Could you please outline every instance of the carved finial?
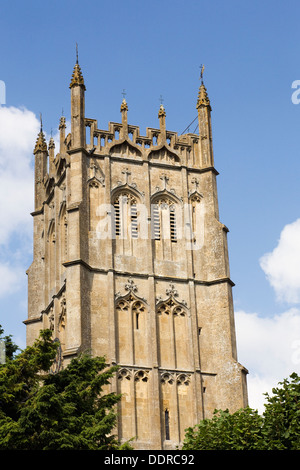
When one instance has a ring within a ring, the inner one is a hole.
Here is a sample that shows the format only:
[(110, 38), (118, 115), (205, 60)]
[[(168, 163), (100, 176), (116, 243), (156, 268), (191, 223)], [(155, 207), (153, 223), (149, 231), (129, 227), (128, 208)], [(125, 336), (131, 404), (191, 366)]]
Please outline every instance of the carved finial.
[(70, 85), (70, 88), (77, 85), (81, 86), (85, 89), (84, 81), (80, 66), (79, 67), (78, 58), (78, 47), (76, 42), (76, 63), (73, 72)]
[(125, 290), (132, 292), (136, 292), (138, 290), (136, 285), (135, 285), (133, 280), (131, 277), (129, 280), (128, 278), (128, 282), (129, 283), (125, 284)]
[(125, 98), (126, 94), (125, 90), (123, 88), (122, 96), (123, 94), (123, 99), (120, 110), (121, 112), (124, 111), (128, 111), (128, 106)]
[(122, 102), (120, 110), (121, 112), (124, 111), (128, 111), (128, 106), (126, 101), (125, 98), (124, 98)]
[(48, 148), (51, 149), (55, 148), (55, 143), (53, 138), (51, 134), (51, 139), (50, 137)]
[(165, 109), (163, 105), (161, 103), (158, 115), (159, 119), (161, 117), (165, 117), (166, 115)]
[(171, 283), (169, 284), (170, 288), (168, 289), (166, 289), (166, 294), (169, 296), (177, 297), (178, 296), (178, 292), (175, 288), (174, 284)]
[(203, 83), (202, 83), (199, 89), (197, 104), (197, 108), (205, 106), (210, 108), (210, 101), (208, 97), (206, 89)]
[(161, 117), (165, 117), (166, 115), (165, 109), (163, 105), (163, 100), (164, 102), (162, 95), (160, 95), (160, 104), (161, 102), (158, 115), (159, 119)]
[(66, 118), (63, 116), (60, 118), (59, 129), (66, 128)]
[(37, 138), (36, 144), (34, 150), (34, 154), (40, 151), (45, 152), (47, 152), (47, 142), (46, 144), (45, 138), (42, 127), (42, 116), (40, 112), (40, 131)]

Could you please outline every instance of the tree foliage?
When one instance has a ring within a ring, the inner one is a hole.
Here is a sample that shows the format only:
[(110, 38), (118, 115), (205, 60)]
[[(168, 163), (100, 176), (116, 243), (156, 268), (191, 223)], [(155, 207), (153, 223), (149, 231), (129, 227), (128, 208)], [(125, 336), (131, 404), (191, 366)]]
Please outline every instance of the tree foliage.
[(104, 358), (98, 357), (94, 358), (86, 353), (72, 360), (67, 367), (55, 374), (48, 373), (57, 353), (57, 343), (52, 341), (50, 330), (43, 330), (33, 345), (27, 348), (14, 358), (9, 359), (5, 364), (0, 365), (0, 449), (19, 449), (23, 450), (98, 449), (104, 450), (130, 448), (128, 444), (122, 447), (112, 433), (116, 423), (116, 417), (115, 406), (121, 397), (113, 393), (103, 393), (103, 387), (108, 384), (116, 371), (116, 367), (107, 367)]
[(284, 379), (277, 387), (272, 389), (272, 395), (266, 394), (267, 398), (267, 402), (265, 406), (264, 419), (264, 431), (268, 438), (269, 449), (300, 450), (300, 378), (296, 373), (292, 373), (288, 379)]
[(272, 395), (265, 394), (267, 399), (264, 412), (261, 417), (257, 411), (248, 407), (231, 414), (228, 410), (215, 410), (212, 418), (203, 420), (195, 427), (187, 429), (183, 446), (183, 450), (300, 450), (300, 377), (294, 372), (289, 378), (279, 383), (277, 388), (273, 388)]
[(0, 341), (3, 343), (5, 351), (5, 360), (8, 361), (12, 360), (14, 358), (16, 351), (20, 350), (20, 348), (14, 343), (12, 339), (12, 335), (8, 335), (4, 336), (3, 337), (4, 331), (0, 324)]

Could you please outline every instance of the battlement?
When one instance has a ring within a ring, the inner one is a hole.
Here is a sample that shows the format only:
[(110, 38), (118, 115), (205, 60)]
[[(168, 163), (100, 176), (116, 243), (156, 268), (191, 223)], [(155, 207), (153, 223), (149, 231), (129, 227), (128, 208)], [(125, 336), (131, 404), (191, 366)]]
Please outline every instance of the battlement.
[(178, 133), (171, 131), (166, 131), (156, 128), (146, 128), (146, 136), (140, 135), (140, 130), (138, 126), (128, 124), (124, 130), (124, 123), (108, 122), (108, 130), (98, 129), (97, 120), (93, 119), (85, 118), (86, 136), (86, 149), (95, 155), (105, 155), (118, 156), (148, 160), (153, 160), (153, 159), (175, 164), (187, 164), (192, 163), (193, 157), (197, 152), (197, 145), (199, 141), (199, 135), (190, 133), (178, 136)]

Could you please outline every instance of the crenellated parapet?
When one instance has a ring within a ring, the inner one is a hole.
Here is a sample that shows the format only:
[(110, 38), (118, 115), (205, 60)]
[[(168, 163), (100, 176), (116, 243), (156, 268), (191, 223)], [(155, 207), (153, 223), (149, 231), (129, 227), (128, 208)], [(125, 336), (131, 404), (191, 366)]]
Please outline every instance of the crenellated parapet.
[(145, 136), (140, 134), (140, 130), (138, 126), (126, 124), (126, 130), (124, 130), (124, 123), (112, 122), (108, 122), (108, 130), (98, 129), (98, 125), (97, 120), (85, 118), (85, 127), (89, 129), (89, 135), (86, 142), (86, 149), (96, 155), (102, 156), (107, 155), (126, 158), (132, 158), (176, 165), (189, 165), (193, 166), (197, 164), (199, 135), (190, 133), (179, 136), (177, 132), (169, 131), (162, 127), (158, 128), (147, 128)]

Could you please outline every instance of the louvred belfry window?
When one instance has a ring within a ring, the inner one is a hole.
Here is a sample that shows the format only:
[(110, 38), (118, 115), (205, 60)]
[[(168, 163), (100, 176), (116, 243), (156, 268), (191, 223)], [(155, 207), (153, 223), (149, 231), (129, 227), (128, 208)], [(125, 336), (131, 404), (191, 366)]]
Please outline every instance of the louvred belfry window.
[(163, 199), (152, 205), (152, 217), (153, 237), (155, 240), (170, 239), (172, 243), (177, 243), (176, 217), (175, 205), (171, 203), (171, 201)]
[(138, 225), (137, 206), (137, 202), (134, 196), (128, 193), (122, 193), (116, 197), (113, 205), (114, 207), (114, 231), (116, 238), (121, 238), (125, 239), (130, 238), (138, 238)]

